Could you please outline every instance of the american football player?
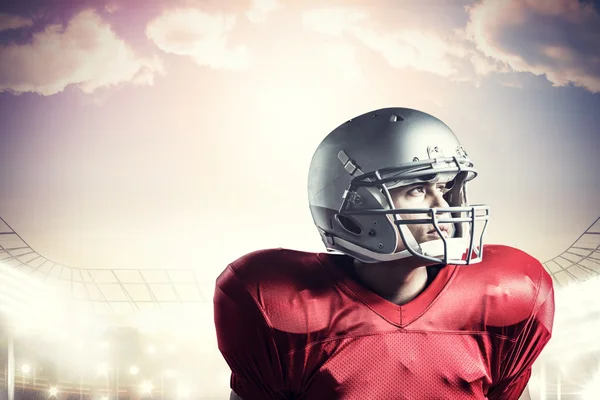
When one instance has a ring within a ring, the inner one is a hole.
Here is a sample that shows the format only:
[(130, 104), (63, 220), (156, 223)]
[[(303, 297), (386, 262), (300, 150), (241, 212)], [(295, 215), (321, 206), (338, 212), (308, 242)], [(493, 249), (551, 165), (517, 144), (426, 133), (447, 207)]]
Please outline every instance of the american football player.
[(360, 115), (335, 128), (318, 146), (309, 168), (308, 187), (310, 211), (327, 251), (315, 253), (278, 248), (252, 252), (230, 263), (217, 279), (214, 300), (214, 315), (219, 349), (231, 369), (231, 399), (305, 399), (309, 400), (362, 399), (519, 399), (530, 377), (532, 365), (550, 338), (554, 315), (554, 296), (552, 280), (539, 261), (521, 250), (501, 245), (483, 245), (483, 237), (489, 217), (489, 206), (468, 203), (467, 184), (478, 175), (474, 165), (450, 128), (432, 115), (408, 108), (385, 108)]

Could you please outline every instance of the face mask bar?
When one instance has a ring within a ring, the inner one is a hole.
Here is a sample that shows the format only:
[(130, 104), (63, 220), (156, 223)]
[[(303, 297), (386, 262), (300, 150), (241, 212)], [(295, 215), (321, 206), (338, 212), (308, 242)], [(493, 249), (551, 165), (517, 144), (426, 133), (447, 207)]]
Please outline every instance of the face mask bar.
[[(416, 209), (367, 210), (349, 210), (342, 213), (342, 215), (366, 215), (415, 214), (428, 214), (429, 218), (405, 220), (397, 218), (394, 222), (399, 229), (402, 240), (408, 251), (413, 255), (437, 263), (441, 263), (448, 264), (448, 240), (442, 234), (439, 224), (448, 223), (469, 223), (470, 227), (470, 240), (466, 260), (454, 260), (453, 264), (466, 265), (476, 262), (481, 258), (481, 254), (483, 247), (483, 237), (488, 224), (489, 214), (489, 206), (481, 205), (475, 205), (468, 207), (428, 208)], [(401, 227), (412, 224), (432, 224), (443, 242), (444, 246), (444, 259), (427, 256), (417, 251), (408, 242)], [(478, 247), (475, 251), (476, 256), (474, 260), (473, 258), (476, 221), (485, 221), (478, 242)], [(467, 213), (471, 216), (464, 218), (448, 217), (440, 217), (437, 213)], [(483, 212), (483, 215), (478, 215), (478, 213)]]
[[(403, 179), (416, 179), (440, 173), (463, 173), (472, 174), (471, 180), (478, 174), (470, 161), (465, 159), (460, 160), (456, 157), (427, 160), (384, 169), (378, 170), (355, 177), (344, 195), (344, 200), (339, 210), (339, 215), (392, 215), (406, 249), (412, 255), (432, 262), (448, 264), (448, 241), (442, 233), (439, 224), (447, 223), (458, 224), (470, 223), (470, 240), (465, 260), (452, 260), (452, 264), (466, 265), (480, 261), (483, 249), (483, 237), (489, 220), (489, 206), (479, 205), (457, 207), (405, 209), (397, 209), (393, 207), (393, 202), (386, 183)], [(443, 242), (444, 248), (444, 259), (429, 256), (423, 253), (419, 245), (406, 226), (412, 224), (432, 224)], [(347, 193), (353, 193), (358, 186), (375, 187), (384, 195), (391, 209), (348, 209), (350, 197)], [(474, 251), (477, 257), (473, 258), (476, 221), (485, 221), (478, 241), (479, 247)], [(405, 220), (400, 218), (397, 214), (428, 214), (429, 218)], [(467, 213), (468, 217), (464, 218), (452, 217), (442, 217), (437, 214), (446, 214)], [(466, 204), (466, 179), (462, 182), (463, 190), (462, 197)], [(454, 166), (439, 166), (453, 162)], [(410, 239), (405, 236), (410, 234)], [(392, 176), (388, 175), (398, 172)], [(388, 174), (386, 178), (381, 177)], [(414, 248), (410, 243), (415, 244)]]
[[(463, 265), (471, 264), (474, 252), (476, 255), (476, 260), (480, 259), (483, 248), (483, 237), (488, 224), (489, 214), (489, 207), (482, 205), (467, 207), (457, 207), (422, 209), (408, 209), (396, 210), (402, 214), (429, 214), (430, 218), (426, 219), (407, 220), (397, 219), (393, 222), (398, 226), (414, 224), (433, 223), (433, 225), (444, 244), (444, 260), (418, 253), (408, 244), (403, 232), (399, 228), (403, 242), (410, 253), (416, 256), (424, 258), (429, 261), (438, 262), (443, 261), (444, 264), (448, 264), (448, 240), (442, 233), (439, 224), (448, 223), (469, 223), (470, 227), (469, 237), (470, 237), (466, 260), (456, 260), (452, 263)], [(478, 247), (474, 250), (475, 233), (476, 221), (485, 221), (478, 242)], [(446, 217), (448, 218), (438, 216), (438, 214), (449, 213), (455, 212), (467, 213), (471, 216), (464, 218)], [(477, 212), (484, 212), (484, 215), (478, 215)]]

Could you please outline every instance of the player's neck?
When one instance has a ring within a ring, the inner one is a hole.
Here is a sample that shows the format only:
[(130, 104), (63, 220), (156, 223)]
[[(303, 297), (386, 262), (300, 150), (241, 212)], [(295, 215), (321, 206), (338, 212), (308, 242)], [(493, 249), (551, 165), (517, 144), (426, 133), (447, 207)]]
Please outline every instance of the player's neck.
[(413, 265), (411, 266), (392, 266), (388, 263), (374, 264), (364, 264), (355, 260), (354, 265), (355, 273), (361, 284), (381, 297), (389, 301), (398, 305), (402, 305), (408, 303), (416, 297), (427, 287), (428, 281), (428, 274), (426, 266)]

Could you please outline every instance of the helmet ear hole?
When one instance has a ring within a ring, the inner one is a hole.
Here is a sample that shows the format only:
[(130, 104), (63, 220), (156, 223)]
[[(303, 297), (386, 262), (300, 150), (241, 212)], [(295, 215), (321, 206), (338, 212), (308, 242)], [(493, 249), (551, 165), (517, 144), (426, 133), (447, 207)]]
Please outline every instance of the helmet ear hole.
[(353, 234), (358, 235), (362, 232), (362, 229), (359, 225), (355, 220), (346, 216), (341, 215), (337, 215), (336, 217), (338, 221), (343, 228), (349, 232)]

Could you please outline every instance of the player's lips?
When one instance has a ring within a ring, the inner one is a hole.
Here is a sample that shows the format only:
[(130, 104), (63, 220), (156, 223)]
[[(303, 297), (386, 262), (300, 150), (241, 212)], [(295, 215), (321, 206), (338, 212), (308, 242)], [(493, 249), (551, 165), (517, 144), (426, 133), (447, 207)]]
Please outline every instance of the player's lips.
[[(449, 231), (450, 229), (448, 225), (439, 225), (439, 228), (443, 236), (448, 237), (449, 235)], [(438, 233), (436, 229), (434, 227), (433, 229), (427, 232), (427, 234), (436, 234)]]

